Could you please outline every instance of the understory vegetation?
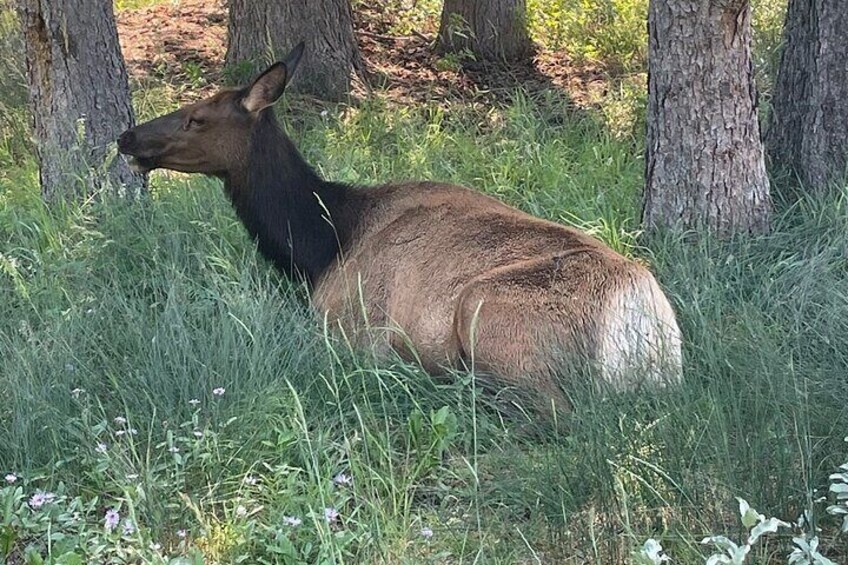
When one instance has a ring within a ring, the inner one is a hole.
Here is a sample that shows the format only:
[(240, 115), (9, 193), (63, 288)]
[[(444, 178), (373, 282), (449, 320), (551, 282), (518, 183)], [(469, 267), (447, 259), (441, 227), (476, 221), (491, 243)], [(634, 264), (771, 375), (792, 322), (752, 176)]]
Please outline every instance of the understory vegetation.
[[(291, 99), (278, 112), (308, 160), (328, 178), (363, 185), (402, 179), (442, 179), (475, 187), (541, 217), (580, 227), (651, 267), (675, 306), (684, 336), (684, 380), (680, 387), (649, 394), (602, 395), (588, 385), (569, 391), (575, 410), (540, 436), (522, 416), (503, 417), (468, 372), (437, 380), (401, 361), (377, 363), (327, 331), (309, 309), (307, 295), (258, 256), (215, 180), (154, 172), (149, 197), (135, 202), (108, 196), (46, 208), (39, 197), (37, 168), (29, 139), (20, 53), (7, 11), (0, 21), (4, 46), (0, 76), (0, 563), (660, 563), (664, 551), (678, 563), (701, 563), (716, 552), (731, 557), (755, 529), (774, 530), (751, 543), (748, 563), (808, 563), (842, 562), (848, 554), (843, 529), (848, 457), (848, 188), (838, 186), (829, 196), (778, 203), (770, 234), (727, 241), (674, 235), (646, 238), (639, 230), (639, 200), (643, 179), (643, 97), (621, 95), (622, 76), (641, 72), (638, 36), (644, 32), (644, 2), (622, 0), (604, 3), (616, 18), (600, 19), (582, 56), (621, 61), (626, 75), (611, 76), (609, 96), (582, 109), (544, 93), (516, 91), (505, 105), (398, 105), (377, 95), (361, 104), (319, 107)], [(565, 48), (580, 39), (571, 27), (553, 29), (592, 13), (594, 3), (541, 2), (533, 33), (552, 48)], [(766, 75), (779, 35), (781, 2), (758, 2), (758, 58)], [(180, 101), (147, 87), (134, 92), (140, 120), (175, 107)]]

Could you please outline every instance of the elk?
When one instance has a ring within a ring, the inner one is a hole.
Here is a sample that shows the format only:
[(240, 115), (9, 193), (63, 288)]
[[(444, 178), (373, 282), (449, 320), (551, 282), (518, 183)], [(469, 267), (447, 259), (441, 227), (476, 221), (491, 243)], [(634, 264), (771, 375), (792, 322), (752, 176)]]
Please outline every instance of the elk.
[(304, 159), (279, 126), (273, 108), (295, 70), (304, 50), (302, 42), (283, 60), (272, 65), (245, 88), (225, 89), (206, 99), (125, 131), (117, 145), (138, 172), (160, 168), (219, 177), (236, 213), (262, 254), (280, 270), (309, 287), (313, 307), (356, 345), (415, 361), (434, 376), (469, 367), (500, 391), (513, 390), (531, 398), (533, 407), (569, 410), (566, 373), (576, 360), (580, 377), (626, 391), (645, 383), (663, 384), (681, 379), (681, 337), (672, 307), (654, 277), (645, 267), (619, 254), (582, 231), (532, 216), (472, 189), (438, 182), (409, 182), (370, 187), (354, 187), (322, 179)]

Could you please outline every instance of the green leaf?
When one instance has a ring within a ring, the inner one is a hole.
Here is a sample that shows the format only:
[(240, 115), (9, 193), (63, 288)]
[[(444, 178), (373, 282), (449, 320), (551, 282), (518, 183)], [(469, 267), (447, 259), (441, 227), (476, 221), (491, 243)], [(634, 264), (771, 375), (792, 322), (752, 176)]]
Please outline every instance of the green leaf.
[(84, 565), (83, 557), (76, 553), (72, 552), (70, 553), (66, 553), (57, 558), (54, 565)]
[(756, 525), (760, 521), (764, 520), (764, 516), (758, 514), (755, 510), (751, 508), (747, 501), (741, 498), (737, 497), (739, 504), (739, 511), (741, 516), (741, 520), (744, 526), (749, 529)]
[(770, 518), (762, 522), (755, 527), (751, 532), (748, 543), (752, 545), (756, 542), (758, 538), (767, 533), (775, 533), (779, 527), (789, 527), (789, 524), (775, 518)]

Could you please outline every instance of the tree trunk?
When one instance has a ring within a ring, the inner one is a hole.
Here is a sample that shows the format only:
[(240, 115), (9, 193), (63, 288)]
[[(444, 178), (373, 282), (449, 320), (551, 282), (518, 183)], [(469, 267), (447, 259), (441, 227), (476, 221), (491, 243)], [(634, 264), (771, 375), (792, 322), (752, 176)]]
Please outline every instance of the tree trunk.
[(526, 28), (526, 0), (445, 0), (442, 13), (437, 47), (440, 52), (461, 54), (467, 50), (483, 60), (496, 61), (511, 61), (525, 59), (532, 55), (534, 49)]
[(145, 188), (145, 178), (131, 172), (124, 159), (115, 158), (108, 162), (109, 147), (121, 132), (134, 124), (126, 69), (120, 50), (111, 0), (21, 0), (19, 7), (25, 39), (27, 71), (42, 191), (45, 199), (52, 200), (71, 195), (85, 195), (107, 186), (133, 195)]
[(804, 186), (819, 192), (824, 191), (831, 183), (845, 178), (848, 166), (848, 0), (790, 0), (784, 31), (784, 46), (773, 99), (773, 108), (766, 140), (767, 149), (772, 162), (795, 173)]
[(677, 229), (709, 229), (722, 236), (740, 232), (767, 231), (770, 211), (769, 181), (767, 177), (756, 109), (757, 105), (751, 54), (751, 9), (747, 0), (651, 0), (649, 7), (649, 95), (647, 117), (646, 182), (642, 221), (647, 228), (670, 227)]
[(361, 61), (353, 30), (352, 11), (348, 0), (325, 0), (320, 2), (305, 0), (229, 0), (229, 41), (226, 57), (227, 68), (238, 70), (238, 80), (243, 81), (262, 67), (282, 58), (303, 39), (306, 43), (304, 58), (292, 80), (291, 89), (330, 100), (343, 100), (350, 91), (352, 70), (361, 68)]

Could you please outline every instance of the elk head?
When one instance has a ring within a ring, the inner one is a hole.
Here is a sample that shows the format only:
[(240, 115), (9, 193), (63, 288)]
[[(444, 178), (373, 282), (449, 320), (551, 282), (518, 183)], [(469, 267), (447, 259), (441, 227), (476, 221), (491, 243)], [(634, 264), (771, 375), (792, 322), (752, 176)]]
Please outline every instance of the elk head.
[(273, 64), (246, 87), (238, 89), (225, 89), (206, 99), (186, 106), (123, 132), (118, 139), (118, 150), (127, 157), (130, 165), (135, 171), (145, 173), (158, 167), (188, 173), (199, 173), (223, 177), (244, 164), (250, 144), (253, 129), (262, 111), (274, 104), (283, 93), (300, 60), (304, 50), (304, 43), (300, 42), (283, 61)]

